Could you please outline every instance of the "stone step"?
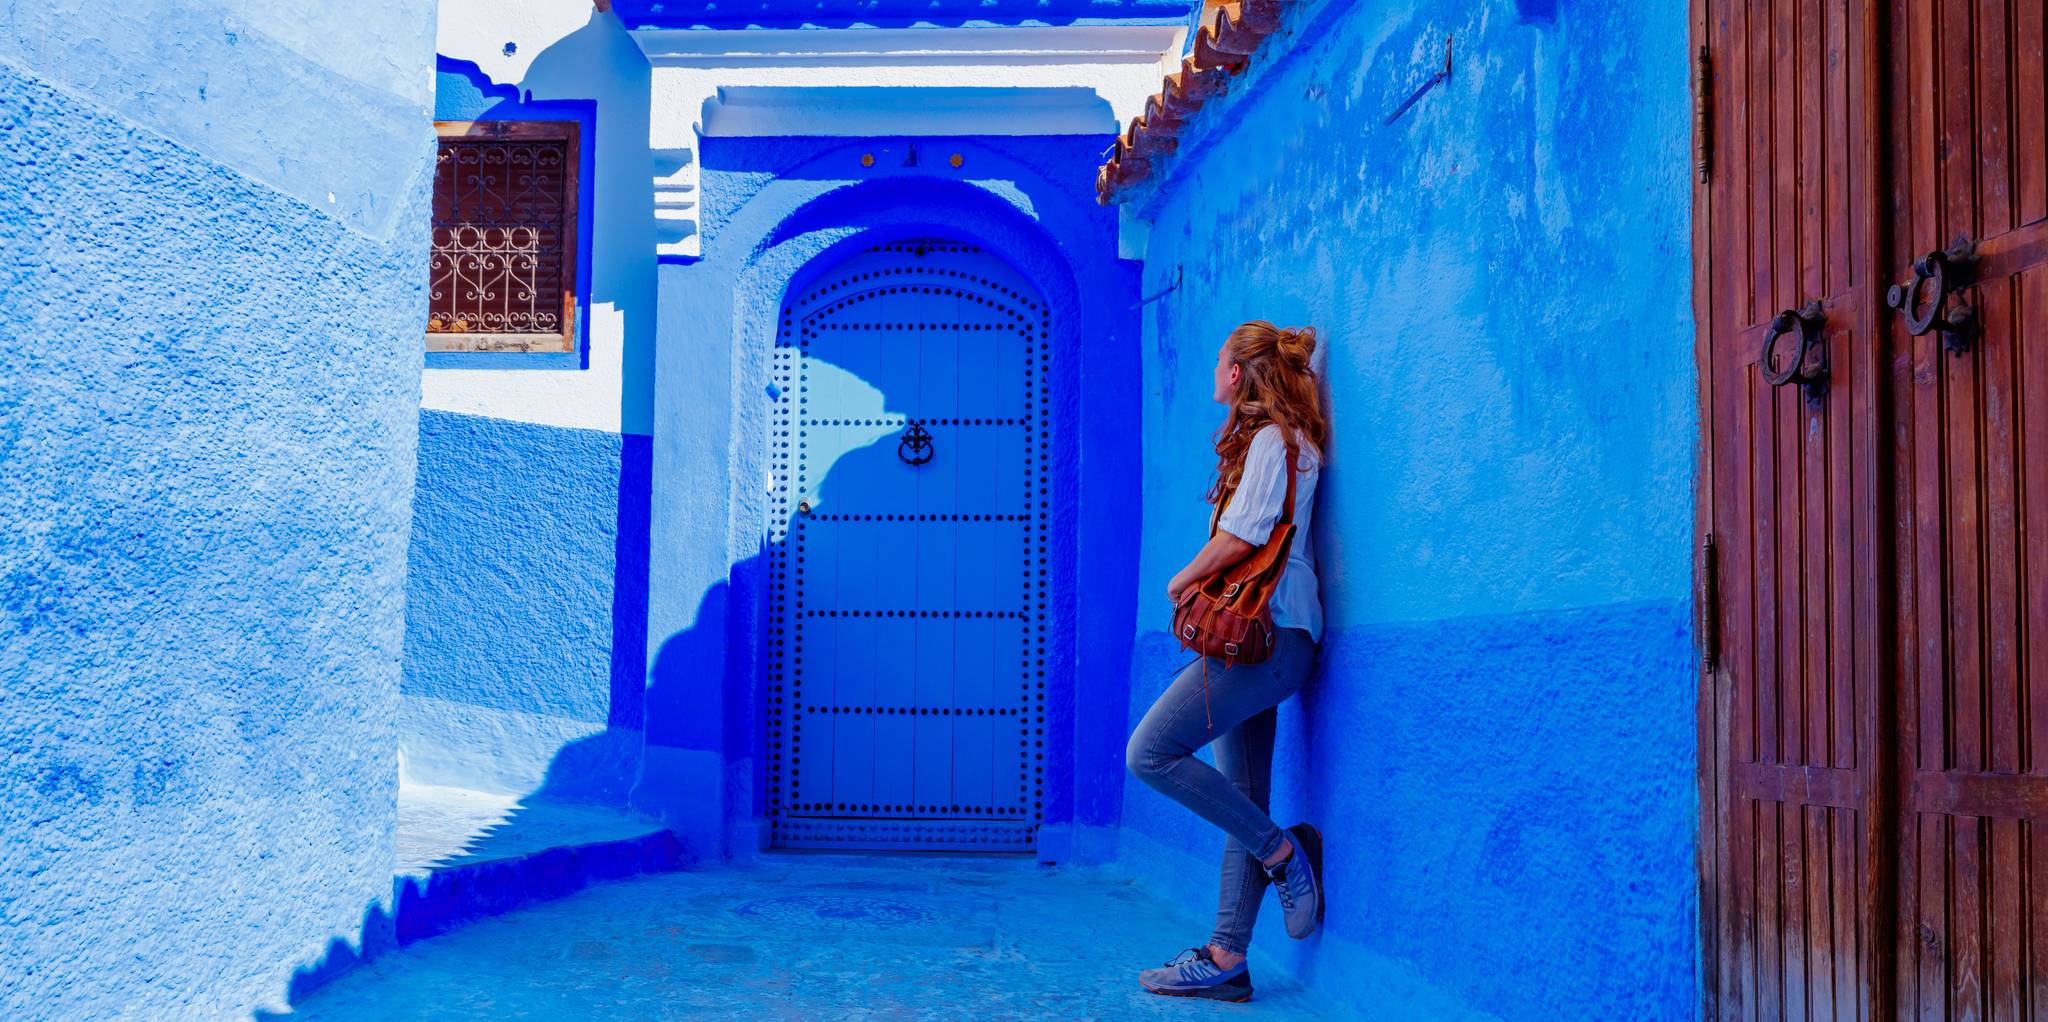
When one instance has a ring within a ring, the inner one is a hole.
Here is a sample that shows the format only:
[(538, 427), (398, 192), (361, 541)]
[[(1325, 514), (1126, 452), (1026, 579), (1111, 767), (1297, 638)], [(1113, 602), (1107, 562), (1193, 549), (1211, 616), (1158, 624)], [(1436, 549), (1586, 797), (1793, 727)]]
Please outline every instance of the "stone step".
[[(596, 882), (680, 869), (690, 861), (676, 837), (655, 821), (608, 806), (526, 800), (513, 796), (448, 787), (406, 784), (400, 787), (391, 911), (375, 905), (365, 917), (358, 941), (335, 938), (320, 961), (301, 967), (289, 986), (293, 1003), (364, 962), (410, 944), (479, 920), (574, 893)], [(258, 1018), (282, 1017), (259, 1012)]]
[(652, 820), (609, 807), (569, 803), (527, 802), (508, 796), (443, 787), (408, 785), (401, 788), (397, 829), (398, 863), (394, 879), (395, 935), (400, 945), (441, 933), (467, 922), (576, 892), (592, 882), (680, 868), (686, 862), (675, 836)]

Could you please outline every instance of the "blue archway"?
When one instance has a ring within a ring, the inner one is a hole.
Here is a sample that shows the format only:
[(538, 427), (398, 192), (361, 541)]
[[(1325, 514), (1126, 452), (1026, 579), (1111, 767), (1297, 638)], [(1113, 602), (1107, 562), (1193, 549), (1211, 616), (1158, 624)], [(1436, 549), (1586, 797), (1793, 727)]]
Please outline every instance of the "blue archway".
[[(668, 634), (671, 620), (707, 630), (689, 597), (718, 586), (720, 688), (715, 699), (670, 707), (649, 698), (650, 779), (667, 759), (683, 769), (664, 786), (707, 775), (701, 752), (720, 752), (720, 782), (733, 788), (716, 821), (699, 818), (697, 829), (724, 828), (724, 839), (743, 847), (765, 843), (754, 829), (766, 807), (762, 717), (767, 604), (766, 507), (758, 484), (770, 470), (767, 430), (777, 314), (789, 289), (862, 247), (923, 234), (959, 238), (993, 251), (1033, 285), (1052, 314), (1050, 435), (1055, 497), (1045, 564), (1057, 594), (1048, 613), (1045, 825), (1038, 844), (1042, 858), (1101, 857), (1108, 843), (1086, 841), (1114, 824), (1121, 787), (1120, 758), (1135, 596), (1135, 517), (1083, 515), (1081, 507), (1129, 509), (1137, 491), (1139, 386), (1135, 273), (1115, 255), (1114, 215), (1095, 206), (1084, 182), (1053, 182), (1002, 141), (946, 139), (924, 143), (960, 152), (976, 172), (972, 180), (942, 177), (914, 168), (875, 168), (866, 180), (847, 182), (843, 168), (853, 164), (863, 142), (836, 140), (785, 166), (725, 215), (707, 219), (706, 258), (696, 265), (663, 267), (662, 312), (726, 306), (731, 320), (691, 325), (729, 355), (734, 381), (728, 415), (733, 441), (719, 468), (732, 482), (728, 528), (734, 553), (725, 572), (654, 583), (653, 634)], [(657, 357), (654, 547), (660, 564), (665, 526), (712, 510), (688, 485), (712, 460), (661, 438), (661, 424), (692, 389), (684, 379), (708, 366), (707, 351), (669, 353)], [(664, 713), (715, 717), (722, 725), (715, 737), (700, 725), (677, 726), (677, 756), (664, 756)], [(643, 778), (641, 803), (690, 829), (678, 816), (702, 812), (668, 801)], [(788, 140), (706, 140), (722, 144), (782, 145)]]

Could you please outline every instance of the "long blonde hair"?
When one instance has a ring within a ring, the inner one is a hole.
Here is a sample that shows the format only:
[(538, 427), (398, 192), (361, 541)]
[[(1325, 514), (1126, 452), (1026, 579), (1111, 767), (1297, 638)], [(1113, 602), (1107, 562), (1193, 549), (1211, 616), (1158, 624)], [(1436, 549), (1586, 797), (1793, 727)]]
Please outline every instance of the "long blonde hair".
[(1246, 456), (1253, 437), (1268, 424), (1279, 425), (1291, 460), (1300, 458), (1299, 444), (1306, 441), (1321, 457), (1330, 429), (1311, 360), (1318, 341), (1313, 327), (1280, 328), (1267, 321), (1249, 321), (1234, 329), (1225, 341), (1230, 358), (1241, 370), (1224, 422), (1215, 434), (1216, 477), (1206, 499), (1219, 507), (1225, 506), (1241, 482)]

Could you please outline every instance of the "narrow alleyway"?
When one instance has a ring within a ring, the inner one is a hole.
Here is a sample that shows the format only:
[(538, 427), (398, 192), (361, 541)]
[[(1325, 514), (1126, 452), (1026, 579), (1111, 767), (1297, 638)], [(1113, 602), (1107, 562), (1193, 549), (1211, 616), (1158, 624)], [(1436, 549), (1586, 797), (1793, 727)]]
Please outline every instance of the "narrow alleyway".
[[(0, 330), (18, 349), (0, 370), (0, 1022), (371, 1020), (1301, 1020), (1686, 1022), (1723, 1015), (2048, 1018), (2048, 670), (2048, 426), (2048, 0), (1936, 5), (1299, 0), (0, 0)], [(1154, 997), (1136, 979), (1210, 935), (1223, 829), (1245, 842), (1301, 820), (1323, 834), (1322, 913), (1299, 942), (1267, 893), (1246, 1005)], [(1214, 580), (1272, 639), (1206, 662), (1177, 596)], [(1257, 806), (1142, 776), (1194, 746)]]
[(828, 1020), (847, 1019), (1177, 1019), (1216, 1013), (1295, 1020), (1344, 1017), (1326, 1003), (1254, 958), (1255, 1001), (1246, 1006), (1192, 1003), (1149, 995), (1136, 987), (1134, 973), (1207, 936), (1206, 922), (1113, 877), (1092, 870), (1043, 868), (1025, 859), (791, 854), (771, 856), (743, 866), (664, 874), (599, 886), (565, 899), (491, 919), (410, 947), (316, 991), (290, 1018), (316, 1020), (667, 1018)]

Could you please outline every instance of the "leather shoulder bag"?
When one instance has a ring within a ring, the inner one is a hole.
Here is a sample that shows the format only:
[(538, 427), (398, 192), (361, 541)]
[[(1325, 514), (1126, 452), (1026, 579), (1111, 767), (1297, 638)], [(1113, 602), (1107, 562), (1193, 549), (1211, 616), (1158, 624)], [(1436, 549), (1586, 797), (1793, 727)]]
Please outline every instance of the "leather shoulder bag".
[[(1273, 590), (1286, 564), (1295, 531), (1293, 522), (1297, 471), (1294, 451), (1287, 452), (1287, 480), (1282, 514), (1264, 543), (1244, 559), (1188, 587), (1174, 610), (1173, 630), (1184, 648), (1225, 661), (1227, 665), (1263, 663), (1271, 654), (1276, 634), (1269, 605)], [(1212, 522), (1212, 539), (1218, 527)]]

